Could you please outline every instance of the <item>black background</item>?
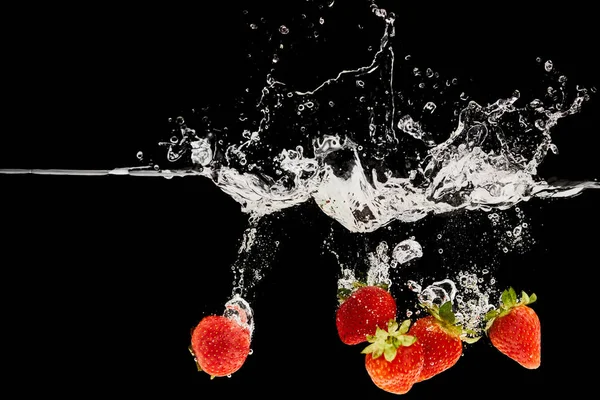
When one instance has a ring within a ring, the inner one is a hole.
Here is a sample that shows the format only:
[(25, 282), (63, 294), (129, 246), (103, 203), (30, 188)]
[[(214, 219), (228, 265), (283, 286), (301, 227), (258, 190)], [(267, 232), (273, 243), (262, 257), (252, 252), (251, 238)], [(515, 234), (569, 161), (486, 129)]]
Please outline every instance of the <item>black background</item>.
[[(340, 344), (335, 332), (336, 282), (340, 268), (321, 246), (333, 223), (310, 202), (286, 211), (271, 225), (281, 245), (265, 277), (251, 294), (257, 328), (252, 345), (254, 353), (233, 377), (212, 380), (197, 371), (187, 349), (191, 329), (205, 315), (221, 312), (231, 293), (233, 264), (247, 220), (237, 204), (205, 179), (178, 178), (2, 176), (2, 226), (4, 334), (4, 364), (23, 395), (32, 391), (82, 398), (97, 393), (178, 398), (275, 394), (282, 397), (326, 394), (347, 398), (392, 398), (369, 382), (359, 350)], [(136, 165), (135, 152), (167, 138), (166, 119), (195, 106), (224, 101), (244, 85), (244, 63), (247, 28), (243, 8), (279, 26), (297, 12), (298, 1), (288, 4), (235, 5), (225, 4), (175, 9), (162, 7), (83, 9), (14, 10), (16, 25), (7, 42), (9, 71), (5, 78), (11, 101), (4, 118), (6, 138), (0, 147), (0, 168), (107, 168)], [(542, 393), (579, 393), (594, 386), (592, 374), (582, 363), (597, 353), (582, 318), (594, 311), (599, 194), (594, 190), (566, 200), (533, 200), (522, 205), (536, 241), (526, 252), (499, 257), (498, 283), (538, 293), (537, 309), (543, 324), (542, 367), (530, 372), (502, 356), (485, 341), (468, 348), (457, 366), (430, 381), (415, 386), (406, 397), (530, 396)], [(597, 66), (594, 62), (593, 24), (590, 9), (525, 10), (507, 6), (441, 9), (429, 4), (414, 10), (391, 2), (381, 5), (397, 12), (396, 55), (411, 54), (419, 65), (430, 66), (448, 76), (473, 78), (472, 97), (493, 100), (537, 80), (535, 58), (551, 59), (569, 78), (586, 86), (598, 85)], [(539, 175), (587, 181), (600, 177), (596, 160), (598, 100), (594, 96), (580, 114), (562, 121), (553, 133), (561, 154), (547, 156)], [(445, 258), (437, 256), (433, 245), (425, 247), (425, 257), (413, 267), (440, 277), (462, 256), (476, 249), (485, 214), (428, 217), (414, 227), (398, 224), (393, 232), (417, 232), (428, 244), (439, 231), (460, 238)], [(349, 30), (347, 45), (338, 31), (339, 42), (321, 49), (310, 63), (298, 66), (309, 83), (311, 75), (337, 71), (347, 62), (360, 64), (370, 56), (359, 51), (369, 43), (376, 45), (380, 31), (372, 32), (359, 42), (360, 34)], [(337, 2), (330, 17), (341, 30), (361, 19), (356, 12), (368, 13), (368, 2)], [(375, 243), (381, 234), (353, 236), (352, 243)]]

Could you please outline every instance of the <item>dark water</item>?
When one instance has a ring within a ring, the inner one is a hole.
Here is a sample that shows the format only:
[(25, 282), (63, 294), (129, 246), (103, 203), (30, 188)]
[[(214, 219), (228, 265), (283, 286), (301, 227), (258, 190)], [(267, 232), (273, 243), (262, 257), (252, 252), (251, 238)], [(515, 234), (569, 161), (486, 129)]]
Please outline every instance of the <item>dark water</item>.
[[(585, 340), (585, 330), (576, 328), (577, 319), (594, 307), (598, 191), (590, 190), (570, 199), (532, 200), (521, 204), (522, 218), (513, 208), (498, 214), (509, 225), (525, 220), (529, 226), (527, 242), (504, 253), (504, 231), (495, 230), (485, 212), (479, 211), (430, 216), (414, 224), (392, 223), (392, 229), (365, 234), (348, 233), (309, 202), (264, 219), (262, 226), (279, 242), (278, 251), (251, 253), (255, 264), (265, 261), (264, 275), (251, 292), (256, 324), (252, 356), (234, 377), (212, 380), (197, 372), (187, 349), (190, 330), (204, 315), (219, 313), (231, 294), (234, 262), (248, 218), (234, 201), (205, 179), (155, 179), (131, 177), (2, 176), (2, 217), (6, 236), (0, 247), (5, 255), (4, 298), (11, 375), (26, 377), (28, 384), (18, 388), (23, 394), (33, 391), (83, 397), (95, 392), (136, 395), (152, 393), (174, 398), (300, 393), (303, 397), (329, 391), (351, 399), (359, 392), (370, 398), (392, 397), (370, 383), (359, 350), (339, 343), (334, 323), (339, 265), (322, 243), (335, 235), (336, 250), (345, 261), (372, 251), (383, 239), (391, 243), (414, 234), (423, 246), (423, 258), (394, 273), (400, 311), (410, 307), (415, 298), (399, 283), (410, 278), (426, 282), (445, 278), (473, 264), (489, 266), (500, 288), (510, 285), (539, 295), (536, 308), (542, 322), (542, 367), (529, 372), (501, 355), (484, 340), (467, 348), (458, 365), (432, 380), (415, 386), (406, 397), (446, 396), (453, 398), (499, 394), (575, 393), (589, 389), (591, 375), (581, 363), (595, 356), (593, 346), (585, 352), (569, 351), (568, 339)], [(107, 10), (53, 24), (49, 35), (38, 35), (32, 48), (47, 57), (32, 76), (36, 103), (27, 108), (17, 137), (1, 147), (2, 168), (78, 168), (105, 169), (136, 164), (135, 153), (164, 139), (167, 118), (194, 107), (229, 102), (248, 81), (251, 70), (245, 59), (242, 10), (213, 4), (201, 13), (190, 10)], [(483, 102), (509, 95), (514, 89), (535, 86), (540, 79), (535, 58), (551, 59), (572, 80), (597, 86), (590, 34), (593, 26), (589, 10), (539, 10), (532, 16), (511, 8), (494, 10), (495, 23), (484, 10), (443, 10), (425, 6), (419, 11), (381, 3), (398, 14), (396, 55), (411, 54), (414, 61), (468, 81), (471, 95)], [(335, 24), (325, 41), (307, 41), (309, 58), (297, 59), (290, 79), (308, 86), (351, 64), (361, 65), (371, 56), (363, 50), (378, 40), (380, 32), (353, 29), (361, 22), (359, 1), (344, 18), (324, 17)], [(587, 181), (600, 177), (596, 161), (597, 99), (592, 98), (580, 114), (562, 120), (554, 132), (559, 155), (549, 154), (538, 172), (542, 177)], [(297, 15), (296, 10), (263, 6), (248, 9), (277, 25)], [(78, 32), (87, 39), (85, 47), (73, 42)], [(57, 101), (57, 93), (66, 94), (66, 102)]]

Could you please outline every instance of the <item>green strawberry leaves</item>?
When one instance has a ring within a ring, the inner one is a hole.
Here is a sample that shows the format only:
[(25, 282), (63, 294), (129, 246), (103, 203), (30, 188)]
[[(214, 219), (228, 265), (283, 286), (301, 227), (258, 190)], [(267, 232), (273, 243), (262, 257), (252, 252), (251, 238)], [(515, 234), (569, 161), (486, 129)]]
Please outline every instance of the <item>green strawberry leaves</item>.
[(366, 340), (370, 343), (366, 348), (362, 350), (361, 354), (370, 354), (375, 359), (383, 355), (385, 359), (389, 362), (393, 361), (396, 357), (398, 348), (402, 346), (409, 346), (416, 342), (417, 338), (415, 336), (407, 335), (411, 321), (409, 320), (404, 320), (400, 326), (395, 320), (390, 320), (388, 323), (387, 330), (377, 327), (375, 335), (368, 335)]
[(452, 310), (452, 303), (449, 301), (445, 303), (439, 308), (439, 317), (440, 317), (442, 321), (446, 322), (449, 324), (454, 325), (456, 322), (456, 317), (453, 311)]
[(190, 353), (194, 359), (194, 361), (196, 365), (198, 372), (203, 372), (203, 371), (199, 363), (198, 362), (192, 347), (191, 345), (187, 347)]
[(501, 317), (508, 314), (512, 308), (522, 305), (528, 305), (534, 303), (537, 299), (535, 293), (529, 295), (524, 291), (521, 292), (521, 297), (520, 301), (517, 297), (516, 291), (511, 286), (509, 288), (503, 291), (499, 308), (488, 311), (483, 319), (486, 321), (485, 331), (487, 332), (492, 325), (496, 318)]
[(421, 304), (437, 321), (442, 328), (448, 333), (453, 336), (459, 336), (462, 341), (471, 344), (477, 342), (480, 338), (475, 331), (468, 329), (464, 329), (457, 321), (456, 315), (453, 311), (451, 301), (447, 301), (440, 306), (435, 305), (429, 306)]

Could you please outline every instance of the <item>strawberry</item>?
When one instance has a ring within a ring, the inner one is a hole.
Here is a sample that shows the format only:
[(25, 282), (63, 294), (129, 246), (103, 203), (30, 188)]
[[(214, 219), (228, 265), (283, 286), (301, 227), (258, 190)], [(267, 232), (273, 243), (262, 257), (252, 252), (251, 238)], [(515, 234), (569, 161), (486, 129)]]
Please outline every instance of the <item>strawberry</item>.
[(486, 331), (491, 342), (495, 348), (527, 369), (535, 369), (539, 367), (541, 362), (541, 332), (540, 321), (535, 311), (527, 305), (535, 302), (537, 298), (534, 293), (530, 296), (522, 292), (521, 300), (517, 301), (516, 291), (511, 287), (502, 293), (500, 308), (487, 313), (485, 317), (487, 321)]
[(342, 302), (338, 308), (336, 314), (336, 323), (338, 334), (342, 342), (348, 345), (354, 345), (368, 341), (366, 336), (375, 334), (377, 327), (386, 327), (388, 321), (396, 318), (396, 301), (387, 290), (377, 286), (361, 286), (344, 299), (342, 291), (340, 291), (340, 299)]
[(204, 317), (194, 329), (192, 333), (190, 351), (194, 357), (199, 371), (203, 371), (210, 375), (212, 378), (226, 376), (235, 372), (243, 365), (250, 351), (250, 330), (239, 323), (235, 320), (222, 316), (213, 316)]
[(467, 332), (460, 326), (456, 324), (456, 318), (452, 310), (452, 302), (447, 302), (438, 307), (434, 305), (427, 308), (431, 315), (420, 318), (414, 323), (411, 329), (411, 334), (417, 337), (419, 342), (422, 344), (424, 353), (424, 366), (417, 381), (420, 382), (426, 380), (448, 369), (456, 364), (460, 358), (463, 352), (462, 341), (473, 343), (480, 338), (471, 338), (467, 336)]
[(375, 335), (369, 336), (367, 342), (372, 343), (361, 352), (366, 355), (365, 360), (365, 367), (371, 379), (376, 386), (385, 391), (396, 394), (405, 394), (410, 390), (419, 377), (424, 362), (423, 349), (415, 336), (407, 335), (411, 320), (405, 320), (399, 328), (396, 321), (390, 320), (387, 325), (387, 331), (377, 327)]

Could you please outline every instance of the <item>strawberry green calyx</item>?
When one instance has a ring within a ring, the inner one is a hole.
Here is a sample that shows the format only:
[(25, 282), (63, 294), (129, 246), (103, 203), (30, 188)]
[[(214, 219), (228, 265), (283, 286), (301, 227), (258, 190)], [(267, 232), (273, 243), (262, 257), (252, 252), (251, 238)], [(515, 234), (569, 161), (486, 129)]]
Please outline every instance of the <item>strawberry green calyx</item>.
[(196, 356), (191, 345), (187, 347), (190, 353), (194, 359), (194, 361), (196, 365), (198, 372), (203, 372), (203, 371), (200, 365), (197, 360)]
[(480, 338), (480, 336), (475, 336), (476, 332), (472, 330), (463, 328), (457, 321), (456, 315), (453, 313), (451, 301), (447, 301), (440, 306), (434, 305), (430, 306), (421, 304), (437, 321), (443, 330), (451, 335), (460, 337), (461, 341), (471, 344), (477, 342)]
[(365, 354), (370, 354), (374, 360), (382, 355), (389, 362), (393, 361), (396, 356), (398, 348), (402, 346), (410, 346), (418, 340), (415, 336), (407, 335), (411, 321), (409, 320), (404, 320), (400, 326), (395, 320), (391, 320), (388, 322), (387, 331), (378, 327), (377, 328), (375, 335), (368, 335), (367, 340), (370, 344), (360, 353)]
[(491, 310), (486, 314), (484, 318), (487, 322), (485, 330), (487, 332), (493, 323), (495, 319), (507, 315), (512, 308), (523, 305), (528, 305), (534, 303), (537, 299), (535, 293), (529, 295), (524, 291), (521, 292), (521, 299), (518, 301), (516, 292), (511, 286), (509, 288), (503, 291), (499, 308)]

